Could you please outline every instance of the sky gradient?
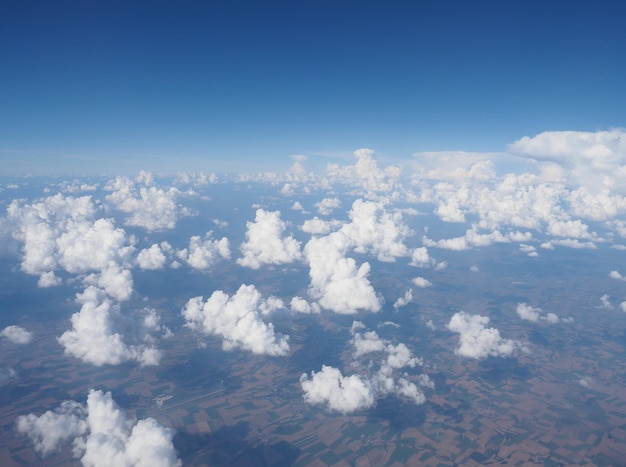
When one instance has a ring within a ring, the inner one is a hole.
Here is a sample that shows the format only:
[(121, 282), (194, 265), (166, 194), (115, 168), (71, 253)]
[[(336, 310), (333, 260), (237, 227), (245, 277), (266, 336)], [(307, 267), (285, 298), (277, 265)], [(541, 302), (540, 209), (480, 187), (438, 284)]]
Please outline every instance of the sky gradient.
[(497, 152), (522, 137), (555, 130), (597, 131), (624, 127), (626, 67), (623, 55), (626, 45), (623, 21), (626, 5), (617, 1), (539, 1), (517, 2), (490, 1), (374, 2), (170, 2), (27, 2), (9, 0), (0, 5), (0, 131), (0, 175), (134, 173), (143, 168), (163, 173), (185, 170), (226, 171), (278, 169), (288, 167), (292, 155), (340, 157), (362, 147), (373, 147), (381, 159), (410, 159), (415, 152), (455, 150)]

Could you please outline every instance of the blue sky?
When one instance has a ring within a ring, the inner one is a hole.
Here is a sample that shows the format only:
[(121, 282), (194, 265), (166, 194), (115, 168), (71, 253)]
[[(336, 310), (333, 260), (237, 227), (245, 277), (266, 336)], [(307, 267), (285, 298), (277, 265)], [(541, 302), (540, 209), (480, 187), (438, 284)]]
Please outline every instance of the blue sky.
[(90, 173), (135, 172), (144, 167), (157, 172), (280, 169), (290, 165), (289, 155), (340, 156), (361, 147), (372, 147), (381, 158), (408, 159), (414, 152), (447, 150), (502, 151), (516, 139), (549, 130), (594, 131), (624, 126), (626, 67), (623, 55), (626, 44), (623, 22), (625, 6), (619, 1), (529, 1), (335, 2), (331, 1), (283, 2), (54, 2), (4, 1), (0, 6), (0, 103), (0, 173)]

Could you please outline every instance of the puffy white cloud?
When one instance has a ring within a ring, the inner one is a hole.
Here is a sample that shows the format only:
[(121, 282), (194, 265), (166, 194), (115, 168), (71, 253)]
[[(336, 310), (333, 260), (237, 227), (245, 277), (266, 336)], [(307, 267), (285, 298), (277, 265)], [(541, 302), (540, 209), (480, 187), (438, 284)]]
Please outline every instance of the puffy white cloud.
[(538, 255), (536, 249), (537, 248), (532, 245), (524, 244), (520, 244), (519, 249), (530, 257), (537, 257)]
[(358, 161), (352, 166), (347, 166), (341, 167), (336, 164), (328, 164), (327, 169), (327, 174), (331, 180), (345, 183), (350, 185), (357, 186), (368, 192), (388, 192), (393, 190), (396, 181), (399, 177), (401, 172), (401, 168), (394, 166), (389, 166), (384, 169), (379, 169), (376, 159), (374, 157), (374, 150), (364, 148), (354, 151), (354, 155)]
[(536, 322), (539, 320), (540, 316), (541, 308), (535, 308), (525, 303), (519, 303), (516, 308), (516, 312), (521, 319)]
[(164, 246), (162, 250), (162, 246), (156, 243), (151, 245), (150, 248), (142, 249), (137, 255), (137, 263), (140, 268), (146, 270), (155, 270), (162, 269), (165, 265), (167, 259), (163, 251), (171, 251), (171, 247), (168, 242), (163, 242)]
[(620, 272), (616, 270), (613, 270), (609, 272), (609, 277), (613, 279), (618, 280), (626, 281), (626, 277), (621, 275), (621, 273)]
[(304, 207), (302, 205), (299, 201), (295, 201), (292, 206), (291, 209), (297, 211), (304, 211)]
[(341, 221), (336, 220), (332, 220), (328, 221), (320, 219), (317, 216), (312, 219), (305, 220), (303, 224), (300, 228), (304, 232), (315, 235), (324, 235), (339, 229), (343, 224)]
[(295, 296), (297, 297), (293, 297), (290, 303), (290, 309), (295, 312), (300, 313), (308, 314), (315, 313), (320, 313), (320, 306), (316, 303), (311, 304), (307, 301), (301, 297)]
[(92, 286), (96, 286), (104, 290), (106, 294), (118, 301), (125, 301), (129, 299), (133, 291), (133, 280), (130, 271), (123, 268), (114, 262), (110, 262), (107, 268), (98, 273), (90, 274), (83, 279), (84, 284)]
[(73, 401), (63, 402), (59, 408), (53, 411), (49, 411), (38, 417), (33, 414), (19, 417), (16, 422), (18, 431), (32, 440), (37, 451), (44, 456), (52, 452), (62, 443), (73, 439), (74, 455), (81, 458), (82, 465), (94, 467), (122, 466), (129, 467), (172, 467), (182, 465), (173, 446), (173, 431), (160, 425), (152, 417), (137, 421), (129, 418), (125, 414), (113, 400), (110, 392), (105, 393), (91, 389), (88, 395), (86, 406)]
[(543, 320), (550, 324), (556, 324), (561, 321), (566, 322), (572, 321), (572, 318), (568, 318), (562, 319), (558, 317), (555, 313), (550, 312), (544, 315), (541, 314), (542, 311), (541, 308), (535, 308), (525, 303), (519, 303), (517, 306), (516, 311), (518, 315), (521, 319), (536, 322)]
[(432, 286), (432, 283), (428, 280), (422, 277), (418, 276), (411, 280), (418, 287), (422, 288), (426, 288)]
[(224, 350), (230, 350), (240, 348), (251, 351), (256, 354), (279, 355), (285, 355), (289, 352), (288, 337), (276, 333), (272, 324), (266, 324), (261, 316), (284, 306), (281, 300), (275, 299), (264, 299), (253, 285), (242, 285), (234, 295), (230, 296), (220, 290), (216, 291), (204, 302), (202, 297), (191, 298), (183, 308), (182, 313), (189, 327), (208, 335), (216, 335), (222, 337)]
[(166, 189), (155, 187), (152, 175), (142, 171), (134, 181), (124, 177), (118, 177), (106, 185), (105, 189), (113, 192), (105, 198), (119, 210), (129, 215), (124, 222), (130, 226), (142, 227), (149, 231), (156, 231), (174, 228), (179, 216), (188, 214), (187, 210), (178, 205), (178, 200), (183, 194), (178, 189), (173, 187)]
[(413, 232), (402, 222), (402, 211), (397, 211), (393, 213), (386, 212), (382, 204), (358, 199), (353, 204), (349, 215), (351, 222), (343, 225), (341, 231), (354, 242), (355, 251), (362, 253), (370, 252), (375, 255), (379, 261), (393, 262), (397, 257), (408, 256), (409, 250), (403, 242)]
[(517, 231), (506, 232), (504, 234), (499, 231), (494, 231), (487, 233), (479, 233), (475, 225), (472, 228), (467, 230), (465, 236), (446, 239), (441, 239), (436, 241), (424, 236), (423, 243), (428, 246), (457, 251), (466, 250), (475, 247), (487, 247), (494, 243), (504, 243), (528, 241), (532, 240), (532, 235), (529, 231), (524, 233)]
[(406, 306), (409, 302), (410, 303), (413, 298), (413, 290), (409, 289), (405, 294), (403, 297), (399, 297), (394, 303), (393, 306), (395, 310), (397, 310), (402, 307)]
[(427, 247), (418, 247), (413, 250), (411, 256), (411, 261), (408, 265), (421, 268), (426, 268), (435, 265), (435, 260), (430, 256)]
[(16, 426), (17, 430), (20, 434), (28, 436), (33, 444), (36, 451), (44, 457), (54, 452), (59, 448), (61, 444), (82, 436), (88, 430), (87, 415), (86, 407), (74, 401), (64, 401), (56, 410), (48, 411), (39, 416), (32, 414), (18, 417), (16, 421)]
[(212, 238), (212, 232), (208, 231), (203, 239), (199, 236), (194, 236), (190, 237), (189, 248), (181, 250), (176, 253), (179, 259), (186, 262), (190, 266), (196, 269), (209, 269), (221, 259), (229, 259), (231, 255), (228, 238), (223, 237), (219, 240)]
[(374, 391), (369, 382), (356, 375), (344, 376), (339, 369), (324, 364), (319, 372), (312, 371), (310, 379), (307, 374), (301, 374), (300, 381), (306, 402), (315, 405), (325, 405), (331, 410), (348, 413), (369, 408), (375, 404)]
[(340, 207), (342, 202), (337, 198), (325, 198), (321, 201), (314, 204), (318, 208), (318, 212), (323, 215), (328, 215), (332, 213), (332, 211)]
[(456, 354), (468, 358), (481, 359), (490, 356), (509, 356), (522, 347), (520, 343), (514, 340), (502, 338), (498, 329), (490, 327), (486, 327), (490, 320), (487, 316), (473, 315), (461, 311), (453, 315), (446, 327), (451, 331), (459, 334), (459, 345), (455, 350)]
[(112, 264), (127, 264), (134, 251), (122, 229), (116, 227), (113, 219), (95, 218), (97, 209), (90, 197), (72, 198), (57, 194), (29, 204), (13, 201), (8, 208), (8, 218), (14, 227), (14, 237), (23, 242), (22, 270), (29, 274), (40, 274), (39, 285), (43, 287), (59, 285), (62, 280), (53, 273), (60, 268), (72, 274), (80, 274), (93, 271), (100, 272), (111, 269)]
[[(413, 355), (404, 343), (395, 344), (382, 338), (374, 331), (367, 331), (361, 321), (354, 321), (351, 330), (355, 361), (351, 364), (359, 373), (345, 377), (339, 369), (324, 365), (320, 372), (312, 371), (310, 377), (306, 374), (302, 374), (300, 380), (305, 399), (309, 404), (325, 405), (328, 409), (345, 413), (366, 409), (375, 405), (377, 399), (385, 397), (391, 393), (411, 399), (417, 404), (423, 404), (426, 398), (420, 387), (434, 388), (434, 384), (427, 375), (420, 375), (416, 377), (417, 384), (409, 380), (410, 376), (406, 372), (400, 375), (399, 370), (405, 368), (414, 368), (423, 364), (421, 360)], [(363, 362), (359, 361), (364, 357), (368, 357), (369, 361)]]
[(308, 294), (324, 308), (342, 314), (352, 314), (360, 310), (378, 312), (382, 305), (368, 279), (370, 267), (367, 262), (358, 267), (354, 259), (345, 257), (346, 252), (352, 244), (351, 240), (342, 232), (334, 232), (324, 237), (314, 237), (306, 245), (304, 250), (310, 269), (311, 282)]
[(593, 132), (573, 131), (547, 131), (532, 137), (524, 137), (516, 141), (508, 147), (511, 152), (539, 161), (557, 165), (568, 181), (598, 191), (604, 188), (619, 185), (624, 186), (623, 175), (626, 170), (626, 131), (619, 129)]
[[(82, 294), (77, 294), (76, 301), (82, 305), (80, 311), (71, 316), (72, 329), (65, 332), (58, 338), (59, 343), (64, 346), (65, 353), (97, 366), (108, 364), (114, 365), (129, 361), (136, 361), (143, 365), (158, 365), (161, 353), (154, 347), (153, 326), (146, 327), (144, 321), (123, 316), (120, 312), (120, 306), (111, 300), (103, 290), (93, 286), (88, 286)], [(135, 342), (129, 345), (125, 342), (125, 338), (117, 329), (125, 329), (134, 331), (134, 335), (126, 336)]]
[(244, 256), (236, 260), (238, 264), (255, 269), (259, 268), (264, 264), (285, 264), (302, 259), (301, 244), (291, 236), (286, 237), (282, 236), (287, 226), (285, 222), (280, 219), (280, 211), (269, 212), (259, 208), (256, 212), (255, 222), (247, 222), (246, 240), (240, 248)]
[(6, 327), (0, 332), (0, 336), (7, 339), (13, 343), (22, 345), (27, 344), (31, 342), (33, 337), (32, 333), (23, 328), (15, 325), (11, 325)]

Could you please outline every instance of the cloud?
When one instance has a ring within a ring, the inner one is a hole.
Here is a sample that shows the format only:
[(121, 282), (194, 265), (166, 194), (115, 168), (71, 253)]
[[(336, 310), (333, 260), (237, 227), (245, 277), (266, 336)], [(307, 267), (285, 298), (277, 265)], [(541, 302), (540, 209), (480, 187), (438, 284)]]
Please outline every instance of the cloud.
[(74, 452), (75, 457), (80, 457), (83, 465), (95, 467), (122, 466), (151, 467), (170, 467), (182, 465), (173, 446), (173, 431), (160, 425), (152, 417), (137, 421), (128, 418), (111, 397), (111, 393), (91, 389), (88, 395), (86, 406), (70, 400), (63, 402), (59, 408), (49, 411), (38, 417), (33, 414), (18, 417), (16, 424), (18, 432), (29, 437), (34, 444), (38, 453), (45, 456), (55, 451), (63, 443), (73, 440)]
[(344, 224), (340, 221), (336, 220), (330, 220), (328, 221), (320, 219), (316, 217), (304, 221), (303, 225), (300, 227), (302, 231), (314, 235), (324, 235), (339, 229)]
[(340, 314), (352, 314), (362, 310), (377, 312), (381, 309), (381, 303), (368, 279), (370, 267), (367, 262), (358, 267), (354, 259), (345, 257), (346, 252), (352, 244), (351, 240), (342, 232), (334, 232), (324, 237), (314, 237), (306, 245), (304, 251), (310, 270), (311, 283), (309, 289), (309, 296), (317, 301), (322, 307)]
[(322, 215), (328, 215), (332, 213), (332, 211), (340, 207), (342, 202), (337, 198), (325, 198), (321, 201), (314, 204), (318, 208), (318, 212)]
[(411, 280), (417, 287), (424, 288), (431, 287), (432, 283), (426, 279), (422, 277), (418, 276)]
[(216, 335), (222, 337), (224, 350), (230, 350), (241, 348), (259, 354), (278, 356), (286, 355), (289, 350), (288, 337), (276, 333), (272, 324), (267, 324), (262, 320), (262, 316), (284, 306), (281, 301), (272, 297), (265, 300), (253, 285), (242, 285), (232, 297), (219, 290), (214, 292), (205, 302), (202, 297), (196, 297), (189, 300), (183, 308), (182, 313), (189, 327), (208, 335)]
[(103, 272), (111, 270), (113, 264), (128, 264), (135, 248), (130, 244), (123, 229), (117, 228), (112, 219), (95, 218), (97, 209), (90, 197), (72, 198), (57, 194), (29, 204), (13, 201), (8, 207), (8, 218), (14, 227), (14, 237), (23, 242), (21, 269), (26, 273), (40, 275), (39, 286), (44, 287), (59, 285), (62, 280), (53, 273), (59, 268), (73, 274), (80, 274), (90, 272)]
[(163, 241), (161, 245), (156, 243), (151, 245), (150, 248), (142, 249), (137, 255), (137, 263), (140, 268), (146, 270), (155, 270), (162, 269), (165, 265), (167, 259), (163, 251), (171, 251), (172, 249), (170, 244)]
[(535, 308), (525, 303), (519, 303), (516, 308), (516, 312), (521, 319), (536, 322), (539, 320), (540, 316), (541, 308)]
[(210, 231), (205, 234), (204, 240), (199, 236), (194, 236), (190, 237), (189, 248), (181, 250), (176, 253), (177, 257), (193, 268), (202, 270), (211, 268), (214, 265), (221, 259), (230, 259), (231, 254), (229, 246), (229, 242), (227, 238), (223, 237), (219, 240), (212, 238), (212, 232)]
[[(154, 312), (146, 310), (139, 313), (142, 319), (123, 316), (120, 312), (120, 306), (109, 298), (104, 290), (90, 284), (84, 291), (76, 296), (76, 302), (81, 304), (81, 310), (71, 316), (72, 329), (64, 332), (58, 339), (59, 343), (64, 347), (66, 354), (71, 355), (85, 362), (98, 366), (108, 364), (115, 365), (129, 361), (136, 361), (143, 365), (158, 365), (160, 358), (160, 352), (154, 345), (153, 333), (161, 328), (154, 329)], [(128, 334), (126, 338), (116, 329), (126, 329)], [(125, 339), (129, 339), (134, 343), (126, 344)], [(146, 314), (151, 318), (146, 321)]]
[[(339, 369), (324, 365), (320, 372), (312, 372), (310, 377), (306, 374), (302, 374), (300, 380), (306, 402), (316, 405), (324, 405), (330, 410), (348, 413), (369, 408), (375, 405), (377, 399), (393, 394), (408, 398), (418, 405), (425, 402), (425, 396), (421, 388), (434, 389), (434, 384), (427, 375), (419, 375), (415, 377), (417, 383), (410, 381), (408, 373), (399, 374), (399, 370), (406, 368), (414, 368), (423, 364), (422, 360), (414, 356), (404, 343), (395, 344), (381, 337), (374, 331), (366, 331), (363, 322), (354, 321), (351, 330), (353, 337), (351, 341), (354, 349), (354, 361), (352, 365), (362, 374), (344, 376)], [(368, 357), (367, 361), (361, 362), (363, 357)]]
[(304, 398), (307, 403), (315, 405), (325, 405), (331, 410), (348, 413), (369, 408), (375, 404), (374, 392), (369, 382), (356, 375), (344, 376), (339, 369), (324, 364), (319, 372), (312, 371), (310, 379), (307, 374), (301, 374), (300, 383), (304, 393)]
[(406, 306), (409, 302), (410, 303), (413, 298), (413, 290), (409, 289), (405, 294), (403, 297), (399, 297), (394, 303), (393, 306), (395, 310), (397, 310), (402, 307)]
[(593, 132), (573, 131), (547, 131), (532, 137), (525, 136), (511, 144), (508, 148), (512, 153), (532, 159), (542, 164), (555, 164), (560, 170), (561, 176), (569, 182), (588, 187), (593, 190), (600, 190), (607, 187), (624, 186), (623, 175), (626, 171), (626, 131), (619, 129)]
[(411, 261), (408, 265), (421, 268), (427, 268), (435, 265), (435, 260), (430, 256), (427, 247), (420, 247), (413, 250), (411, 256)]
[(503, 356), (510, 356), (522, 347), (519, 342), (509, 339), (503, 339), (497, 328), (486, 327), (490, 320), (487, 316), (473, 315), (461, 311), (453, 315), (446, 327), (451, 331), (459, 334), (459, 345), (455, 350), (456, 354), (468, 358), (481, 359), (490, 356), (498, 357)]
[(33, 337), (32, 333), (19, 326), (11, 325), (6, 327), (0, 332), (0, 336), (5, 338), (15, 344), (25, 345), (31, 342)]
[(389, 166), (384, 169), (379, 169), (374, 154), (374, 150), (364, 148), (354, 151), (354, 155), (357, 159), (356, 164), (342, 167), (336, 164), (328, 164), (327, 169), (327, 175), (333, 181), (347, 184), (359, 187), (368, 192), (388, 192), (393, 190), (396, 181), (399, 177), (401, 173), (401, 168), (394, 166)]
[(280, 211), (269, 212), (259, 208), (256, 212), (255, 222), (247, 222), (246, 240), (240, 248), (244, 256), (236, 260), (238, 264), (258, 270), (262, 264), (285, 264), (302, 259), (301, 244), (291, 236), (282, 237), (287, 225), (280, 218)]
[(605, 294), (604, 295), (600, 297), (601, 305), (602, 308), (609, 309), (613, 309), (613, 306), (609, 299), (609, 295)]
[(320, 306), (316, 303), (311, 304), (303, 298), (297, 296), (293, 297), (290, 303), (290, 309), (294, 312), (306, 314), (316, 313), (320, 313)]
[(142, 227), (149, 231), (158, 231), (174, 228), (179, 216), (190, 214), (187, 210), (179, 206), (178, 201), (183, 194), (176, 188), (172, 187), (168, 189), (159, 188), (155, 186), (153, 177), (150, 173), (142, 171), (134, 181), (120, 176), (106, 184), (105, 189), (113, 192), (105, 198), (110, 203), (117, 209), (127, 214), (125, 224), (129, 226)]
[(376, 255), (379, 261), (392, 262), (398, 257), (408, 256), (409, 251), (403, 242), (413, 232), (403, 223), (401, 210), (394, 213), (386, 212), (382, 203), (378, 203), (357, 199), (353, 204), (349, 214), (351, 222), (343, 225), (341, 231), (354, 242), (355, 251), (359, 253), (370, 253)]
[(620, 272), (616, 270), (613, 270), (609, 272), (609, 277), (613, 279), (618, 280), (626, 281), (626, 277), (621, 275), (621, 273)]

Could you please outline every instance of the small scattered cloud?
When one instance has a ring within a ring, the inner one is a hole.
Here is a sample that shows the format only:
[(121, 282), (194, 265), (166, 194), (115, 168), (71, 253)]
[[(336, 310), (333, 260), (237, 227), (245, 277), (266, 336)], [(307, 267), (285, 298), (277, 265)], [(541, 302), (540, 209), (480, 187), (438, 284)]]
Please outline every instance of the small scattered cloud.
[(11, 342), (15, 344), (23, 345), (28, 344), (32, 341), (33, 334), (25, 329), (19, 326), (11, 325), (4, 328), (0, 333), (0, 337), (3, 337), (7, 339)]
[(490, 356), (499, 357), (503, 357), (512, 355), (522, 347), (518, 341), (502, 338), (498, 329), (491, 327), (487, 327), (490, 320), (487, 316), (474, 315), (461, 311), (453, 315), (447, 326), (448, 330), (453, 332), (459, 334), (459, 346), (455, 349), (455, 353), (459, 356), (476, 359), (482, 359)]

